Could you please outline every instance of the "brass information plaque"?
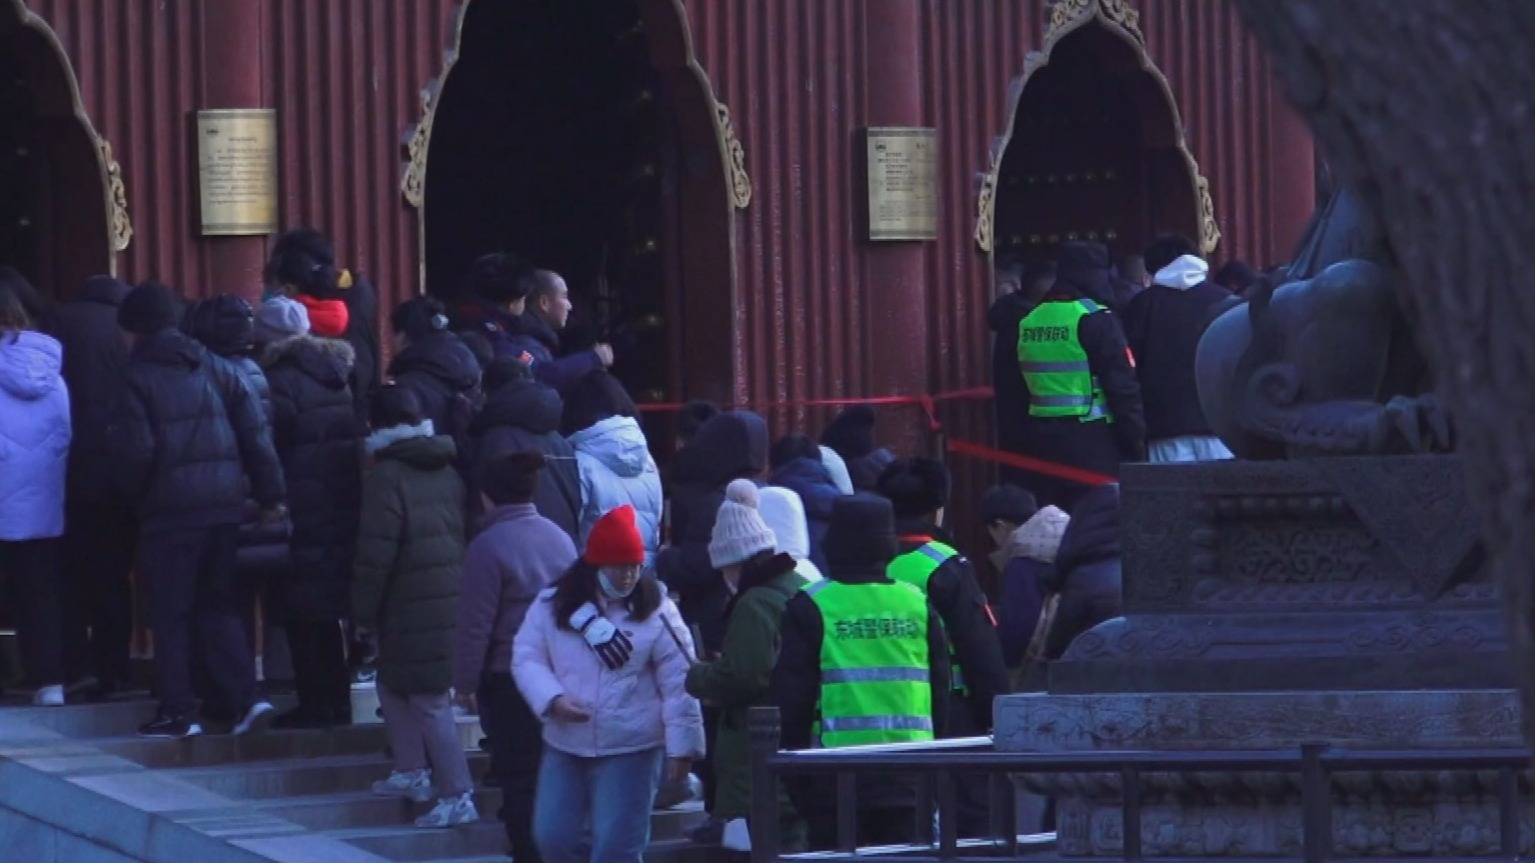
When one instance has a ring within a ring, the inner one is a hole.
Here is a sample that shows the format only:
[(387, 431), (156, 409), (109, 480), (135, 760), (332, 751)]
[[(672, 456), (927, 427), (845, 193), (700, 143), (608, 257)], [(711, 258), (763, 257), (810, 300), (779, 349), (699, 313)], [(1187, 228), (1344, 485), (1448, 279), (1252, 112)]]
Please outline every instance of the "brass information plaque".
[(938, 200), (937, 130), (932, 128), (871, 127), (866, 130), (869, 229), (870, 241), (914, 241), (938, 239)]
[(278, 230), (278, 141), (275, 109), (226, 109), (198, 111), (197, 128), (202, 233), (206, 236), (238, 236), (271, 234)]

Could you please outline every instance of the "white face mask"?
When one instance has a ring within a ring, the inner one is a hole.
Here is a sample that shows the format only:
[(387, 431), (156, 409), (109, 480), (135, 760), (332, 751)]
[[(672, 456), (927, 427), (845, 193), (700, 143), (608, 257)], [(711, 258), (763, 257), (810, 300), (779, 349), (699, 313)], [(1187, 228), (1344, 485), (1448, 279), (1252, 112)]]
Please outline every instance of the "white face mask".
[(633, 579), (628, 585), (627, 589), (620, 590), (610, 577), (606, 569), (601, 569), (598, 573), (599, 587), (604, 597), (610, 600), (620, 600), (629, 597), (633, 592), (638, 583), (638, 578)]

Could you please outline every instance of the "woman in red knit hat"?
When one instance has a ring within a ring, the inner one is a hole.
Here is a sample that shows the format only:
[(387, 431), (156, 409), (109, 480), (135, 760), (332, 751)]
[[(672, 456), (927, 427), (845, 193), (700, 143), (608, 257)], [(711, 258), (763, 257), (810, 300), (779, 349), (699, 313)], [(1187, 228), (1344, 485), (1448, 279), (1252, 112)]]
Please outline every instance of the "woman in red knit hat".
[(607, 513), (592, 527), (583, 556), (532, 607), (514, 642), (513, 674), (529, 706), (542, 719), (545, 748), (536, 791), (534, 835), (545, 863), (640, 863), (649, 839), (651, 810), (664, 763), (668, 780), (684, 779), (693, 761), (705, 756), (705, 741), (699, 703), (685, 692), (685, 681), (695, 649), (678, 612), (652, 574), (642, 571), (646, 552), (633, 507), (624, 505)]

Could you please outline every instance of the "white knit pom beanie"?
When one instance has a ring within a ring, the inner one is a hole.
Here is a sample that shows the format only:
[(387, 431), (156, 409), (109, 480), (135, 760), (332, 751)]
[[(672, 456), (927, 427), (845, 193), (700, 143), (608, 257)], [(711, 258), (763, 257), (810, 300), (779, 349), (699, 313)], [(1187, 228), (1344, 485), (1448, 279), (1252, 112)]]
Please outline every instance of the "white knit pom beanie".
[(762, 551), (773, 551), (776, 547), (775, 535), (763, 520), (759, 511), (759, 491), (751, 480), (739, 479), (727, 485), (725, 498), (717, 514), (709, 547), (711, 565), (717, 569), (742, 563)]

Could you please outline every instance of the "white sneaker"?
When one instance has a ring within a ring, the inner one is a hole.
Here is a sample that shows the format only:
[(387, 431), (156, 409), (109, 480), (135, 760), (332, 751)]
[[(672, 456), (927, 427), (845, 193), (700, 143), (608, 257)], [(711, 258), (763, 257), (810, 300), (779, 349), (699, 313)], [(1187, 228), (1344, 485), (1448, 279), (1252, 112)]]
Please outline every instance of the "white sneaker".
[(479, 815), (473, 801), (472, 793), (466, 793), (459, 797), (440, 799), (435, 807), (426, 815), (416, 820), (415, 825), (420, 828), (449, 828), (478, 821)]
[(65, 705), (65, 693), (62, 685), (49, 685), (41, 688), (33, 695), (33, 705), (53, 707)]
[(434, 797), (430, 770), (419, 770), (406, 772), (393, 771), (387, 779), (374, 782), (371, 790), (376, 796), (401, 798), (420, 803), (429, 802)]
[(269, 702), (259, 701), (249, 709), (245, 716), (232, 730), (232, 735), (241, 736), (263, 732), (268, 728), (275, 717), (275, 708)]

